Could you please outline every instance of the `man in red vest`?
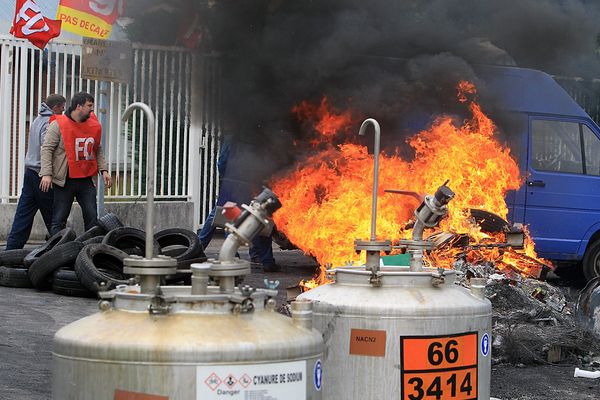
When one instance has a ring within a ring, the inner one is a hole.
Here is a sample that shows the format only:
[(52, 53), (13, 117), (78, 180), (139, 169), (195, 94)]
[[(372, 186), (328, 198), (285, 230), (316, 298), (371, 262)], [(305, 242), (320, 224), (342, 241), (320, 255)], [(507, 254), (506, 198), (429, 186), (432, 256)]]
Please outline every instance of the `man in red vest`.
[(112, 182), (105, 160), (104, 153), (101, 146), (101, 125), (93, 113), (94, 99), (92, 95), (83, 91), (74, 95), (69, 108), (64, 115), (60, 115), (49, 125), (41, 151), (40, 189), (45, 192), (52, 188), (54, 189), (53, 214), (51, 228), (51, 235), (65, 228), (67, 219), (71, 210), (73, 199), (76, 198), (82, 210), (85, 231), (97, 224), (96, 184), (97, 176), (101, 172), (106, 187), (110, 189)]

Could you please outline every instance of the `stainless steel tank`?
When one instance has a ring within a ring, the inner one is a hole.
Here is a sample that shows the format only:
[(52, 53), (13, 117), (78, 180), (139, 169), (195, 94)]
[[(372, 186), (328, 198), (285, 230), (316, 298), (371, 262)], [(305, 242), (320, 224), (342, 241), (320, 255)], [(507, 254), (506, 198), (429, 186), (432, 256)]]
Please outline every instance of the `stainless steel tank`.
[[(323, 334), (326, 349), (323, 360), (323, 398), (327, 400), (350, 399), (363, 400), (374, 399), (439, 400), (490, 399), (491, 345), (491, 304), (484, 296), (485, 279), (471, 279), (471, 290), (455, 285), (455, 271), (423, 267), (423, 253), (434, 245), (423, 237), (424, 228), (435, 226), (447, 213), (447, 205), (455, 193), (444, 183), (433, 196), (421, 196), (415, 193), (399, 190), (393, 192), (415, 196), (423, 200), (416, 210), (412, 240), (404, 240), (394, 247), (390, 240), (376, 240), (376, 217), (378, 178), (379, 124), (374, 119), (366, 119), (362, 125), (358, 134), (363, 135), (369, 123), (375, 127), (375, 159), (371, 230), (370, 240), (355, 240), (355, 251), (366, 251), (366, 265), (357, 267), (344, 267), (331, 270), (334, 281), (301, 294), (298, 299), (313, 301), (314, 326)], [(394, 267), (381, 267), (380, 253), (403, 247), (411, 256), (410, 268)]]
[(362, 267), (351, 267), (334, 269), (334, 283), (321, 286), (299, 295), (298, 299), (313, 300), (314, 327), (323, 333), (326, 349), (323, 360), (323, 399), (358, 399), (362, 400), (373, 399), (490, 399), (491, 345), (491, 304), (483, 295), (483, 284), (476, 280), (471, 290), (454, 285), (455, 272), (424, 269), (419, 273), (396, 267), (383, 267), (379, 272), (379, 285), (374, 287), (370, 281), (371, 272)]
[(276, 312), (275, 290), (235, 286), (242, 277), (250, 272), (250, 263), (235, 256), (239, 246), (249, 244), (253, 237), (272, 227), (271, 214), (281, 206), (276, 196), (267, 188), (248, 205), (242, 205), (243, 210), (236, 219), (225, 225), (229, 234), (222, 246), (218, 258), (201, 264), (192, 264), (192, 285), (185, 287), (161, 286), (161, 277), (177, 272), (175, 260), (167, 256), (152, 257), (153, 197), (152, 165), (154, 117), (148, 105), (134, 102), (124, 113), (126, 120), (134, 108), (141, 108), (148, 117), (148, 210), (146, 224), (146, 258), (132, 256), (124, 260), (124, 272), (134, 276), (132, 283), (101, 294), (100, 312), (77, 321), (59, 330), (54, 337), (52, 392), (54, 400), (145, 400), (268, 399), (291, 400), (321, 399), (323, 341), (320, 333), (312, 328), (312, 303), (307, 301), (292, 302), (291, 319)]
[[(105, 300), (101, 303), (102, 311), (75, 322), (59, 330), (54, 337), (52, 395), (54, 400), (109, 400), (142, 399), (146, 400), (237, 399), (321, 399), (320, 384), (320, 364), (323, 348), (321, 335), (311, 327), (310, 315), (311, 303), (296, 302), (292, 307), (292, 319), (276, 313), (274, 300), (268, 298), (274, 293), (268, 290), (257, 290), (249, 296), (236, 289), (230, 296), (220, 293), (219, 287), (209, 287), (206, 295), (191, 295), (189, 287), (162, 287), (162, 298), (130, 292), (132, 287), (120, 288), (112, 301)], [(252, 304), (253, 310), (243, 310)]]

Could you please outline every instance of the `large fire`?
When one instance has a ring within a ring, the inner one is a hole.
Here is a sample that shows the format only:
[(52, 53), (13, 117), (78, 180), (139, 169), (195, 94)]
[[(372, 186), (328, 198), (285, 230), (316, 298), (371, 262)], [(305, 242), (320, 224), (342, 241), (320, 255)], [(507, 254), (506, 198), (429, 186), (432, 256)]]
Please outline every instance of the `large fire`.
[[(508, 149), (496, 139), (496, 127), (474, 100), (475, 87), (466, 81), (458, 85), (458, 101), (465, 102), (473, 116), (469, 120), (459, 121), (449, 116), (438, 116), (428, 130), (422, 131), (407, 140), (407, 144), (414, 150), (414, 158), (408, 161), (400, 157), (398, 149), (380, 154), (377, 220), (377, 239), (390, 239), (394, 242), (411, 236), (407, 225), (420, 202), (414, 197), (384, 192), (385, 189), (401, 189), (423, 194), (431, 194), (447, 180), (456, 195), (449, 205), (449, 215), (436, 230), (468, 235), (476, 244), (491, 238), (482, 232), (469, 216), (469, 209), (484, 209), (505, 218), (508, 210), (504, 200), (506, 192), (521, 185), (519, 169)], [(313, 154), (308, 155), (290, 171), (274, 179), (271, 186), (284, 205), (274, 216), (277, 227), (295, 244), (306, 253), (315, 257), (322, 267), (320, 274), (314, 282), (305, 283), (309, 288), (325, 282), (324, 266), (335, 267), (364, 261), (364, 255), (357, 255), (353, 248), (353, 239), (370, 237), (372, 180), (374, 159), (364, 145), (354, 143), (357, 133), (350, 130), (359, 120), (351, 112), (334, 110), (325, 96), (318, 106), (302, 101), (293, 110), (295, 116), (304, 123), (310, 123), (318, 136), (311, 140)], [(506, 263), (516, 262), (497, 248), (483, 248), (471, 249), (467, 257), (471, 261), (495, 261), (499, 268)], [(448, 246), (428, 254), (427, 261), (437, 267), (451, 268), (458, 250)], [(532, 243), (527, 243), (528, 256), (535, 257)], [(387, 133), (383, 126), (382, 131), (382, 145)], [(340, 137), (345, 137), (345, 142), (339, 143)]]

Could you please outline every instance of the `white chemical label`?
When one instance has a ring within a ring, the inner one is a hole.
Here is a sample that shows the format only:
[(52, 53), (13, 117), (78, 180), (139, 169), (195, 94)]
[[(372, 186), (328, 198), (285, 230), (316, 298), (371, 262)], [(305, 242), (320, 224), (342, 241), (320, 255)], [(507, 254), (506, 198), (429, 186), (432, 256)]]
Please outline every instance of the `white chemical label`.
[(197, 366), (197, 400), (221, 399), (244, 400), (306, 400), (306, 361), (289, 362), (264, 364), (253, 364), (222, 366)]

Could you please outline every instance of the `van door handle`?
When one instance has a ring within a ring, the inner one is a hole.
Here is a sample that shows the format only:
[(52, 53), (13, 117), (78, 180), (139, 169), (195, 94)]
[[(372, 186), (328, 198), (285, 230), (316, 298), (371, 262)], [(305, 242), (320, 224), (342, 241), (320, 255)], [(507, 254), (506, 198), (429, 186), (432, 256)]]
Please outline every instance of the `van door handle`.
[(533, 181), (527, 181), (527, 186), (532, 187), (545, 187), (545, 182), (541, 180), (535, 180)]

